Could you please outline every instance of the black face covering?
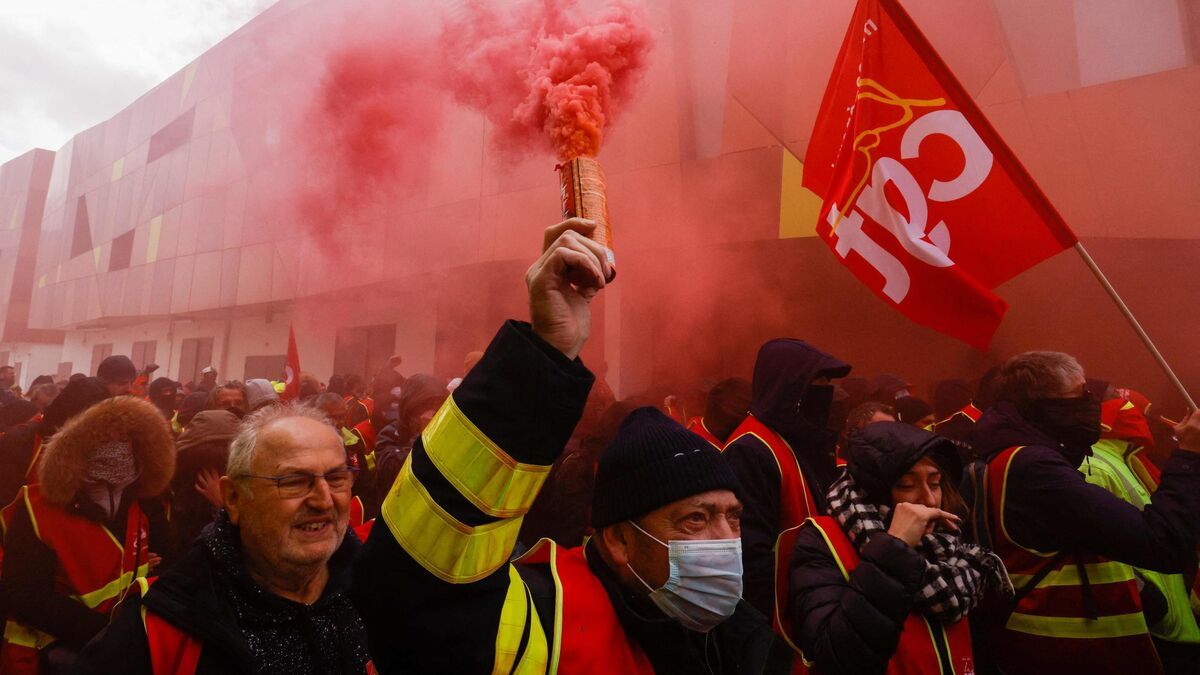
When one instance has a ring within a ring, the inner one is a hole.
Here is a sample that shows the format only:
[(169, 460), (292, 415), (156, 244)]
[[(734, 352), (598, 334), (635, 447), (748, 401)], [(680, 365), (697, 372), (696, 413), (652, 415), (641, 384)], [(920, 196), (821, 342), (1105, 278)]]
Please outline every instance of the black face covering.
[(797, 404), (797, 412), (810, 426), (823, 430), (827, 427), (834, 396), (834, 387), (830, 385), (809, 385), (802, 394)]
[(1042, 399), (1032, 403), (1026, 415), (1027, 419), (1071, 453), (1071, 458), (1081, 462), (1083, 458), (1092, 454), (1092, 447), (1101, 437), (1101, 403), (1089, 394), (1081, 397), (1061, 399)]

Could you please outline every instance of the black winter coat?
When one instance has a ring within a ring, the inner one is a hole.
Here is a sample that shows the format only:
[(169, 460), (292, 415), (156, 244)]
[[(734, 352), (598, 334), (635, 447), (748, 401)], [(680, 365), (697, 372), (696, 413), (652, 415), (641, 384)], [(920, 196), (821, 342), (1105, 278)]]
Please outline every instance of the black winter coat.
[(1141, 568), (1168, 573), (1185, 573), (1194, 569), (1196, 545), (1200, 537), (1200, 453), (1176, 450), (1163, 468), (1161, 484), (1143, 511), (1084, 479), (1079, 466), (1072, 464), (1058, 444), (1024, 419), (1011, 404), (998, 403), (986, 412), (974, 430), (973, 444), (987, 460), (1011, 446), (1025, 446), (1010, 466), (1004, 517), (1008, 532), (1020, 546), (1042, 551), (1088, 551)]
[[(848, 374), (849, 366), (803, 341), (779, 339), (765, 343), (757, 358), (753, 380), (751, 413), (788, 442), (794, 452), (819, 510), (825, 512), (825, 493), (835, 474), (834, 452), (836, 435), (803, 419), (797, 412), (801, 399), (813, 380), (824, 374), (840, 377)], [(723, 453), (741, 484), (744, 509), (741, 521), (745, 599), (762, 613), (771, 616), (774, 610), (774, 546), (780, 531), (781, 478), (778, 465), (770, 449), (754, 436), (746, 435), (730, 444)]]
[(914, 599), (922, 586), (924, 561), (917, 552), (902, 541), (886, 533), (876, 534), (859, 552), (861, 561), (846, 580), (819, 530), (806, 525), (798, 535), (789, 568), (789, 590), (786, 610), (791, 617), (796, 635), (790, 636), (803, 650), (808, 660), (816, 663), (823, 675), (883, 673), (896, 650), (904, 622), (915, 607)]

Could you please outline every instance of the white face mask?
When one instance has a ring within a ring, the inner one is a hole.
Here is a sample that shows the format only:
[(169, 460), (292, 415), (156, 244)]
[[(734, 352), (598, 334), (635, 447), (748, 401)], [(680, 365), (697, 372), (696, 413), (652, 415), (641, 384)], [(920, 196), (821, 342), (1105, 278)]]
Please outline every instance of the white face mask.
[(82, 484), (80, 491), (83, 497), (100, 507), (104, 513), (106, 521), (111, 520), (117, 511), (124, 491), (134, 481), (131, 480), (121, 485), (113, 485), (103, 482), (86, 481)]
[(705, 540), (674, 540), (664, 543), (633, 522), (629, 521), (638, 530), (669, 550), (669, 576), (662, 588), (654, 589), (627, 563), (636, 578), (648, 589), (651, 601), (664, 613), (692, 631), (707, 633), (731, 616), (743, 595), (741, 539)]

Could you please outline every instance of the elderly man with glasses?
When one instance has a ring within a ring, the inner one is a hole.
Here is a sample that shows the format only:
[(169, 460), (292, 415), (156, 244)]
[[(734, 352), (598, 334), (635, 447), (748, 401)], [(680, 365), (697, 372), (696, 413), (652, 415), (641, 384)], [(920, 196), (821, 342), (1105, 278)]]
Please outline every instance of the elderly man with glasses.
[(372, 673), (362, 620), (347, 598), (352, 561), (360, 544), (347, 526), (355, 470), (347, 466), (342, 440), (322, 411), (312, 406), (271, 406), (246, 418), (231, 446), (226, 475), (220, 479), (224, 508), (187, 553), (171, 570), (129, 597), (106, 630), (84, 652), (85, 673)]

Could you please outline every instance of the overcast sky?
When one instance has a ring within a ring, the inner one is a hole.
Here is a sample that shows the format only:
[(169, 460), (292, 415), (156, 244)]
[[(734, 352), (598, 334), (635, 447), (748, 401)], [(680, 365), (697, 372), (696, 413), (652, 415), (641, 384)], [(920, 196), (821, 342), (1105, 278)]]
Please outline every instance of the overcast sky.
[(57, 150), (75, 134), (110, 117), (275, 2), (270, 0), (0, 0), (0, 164), (35, 147)]

